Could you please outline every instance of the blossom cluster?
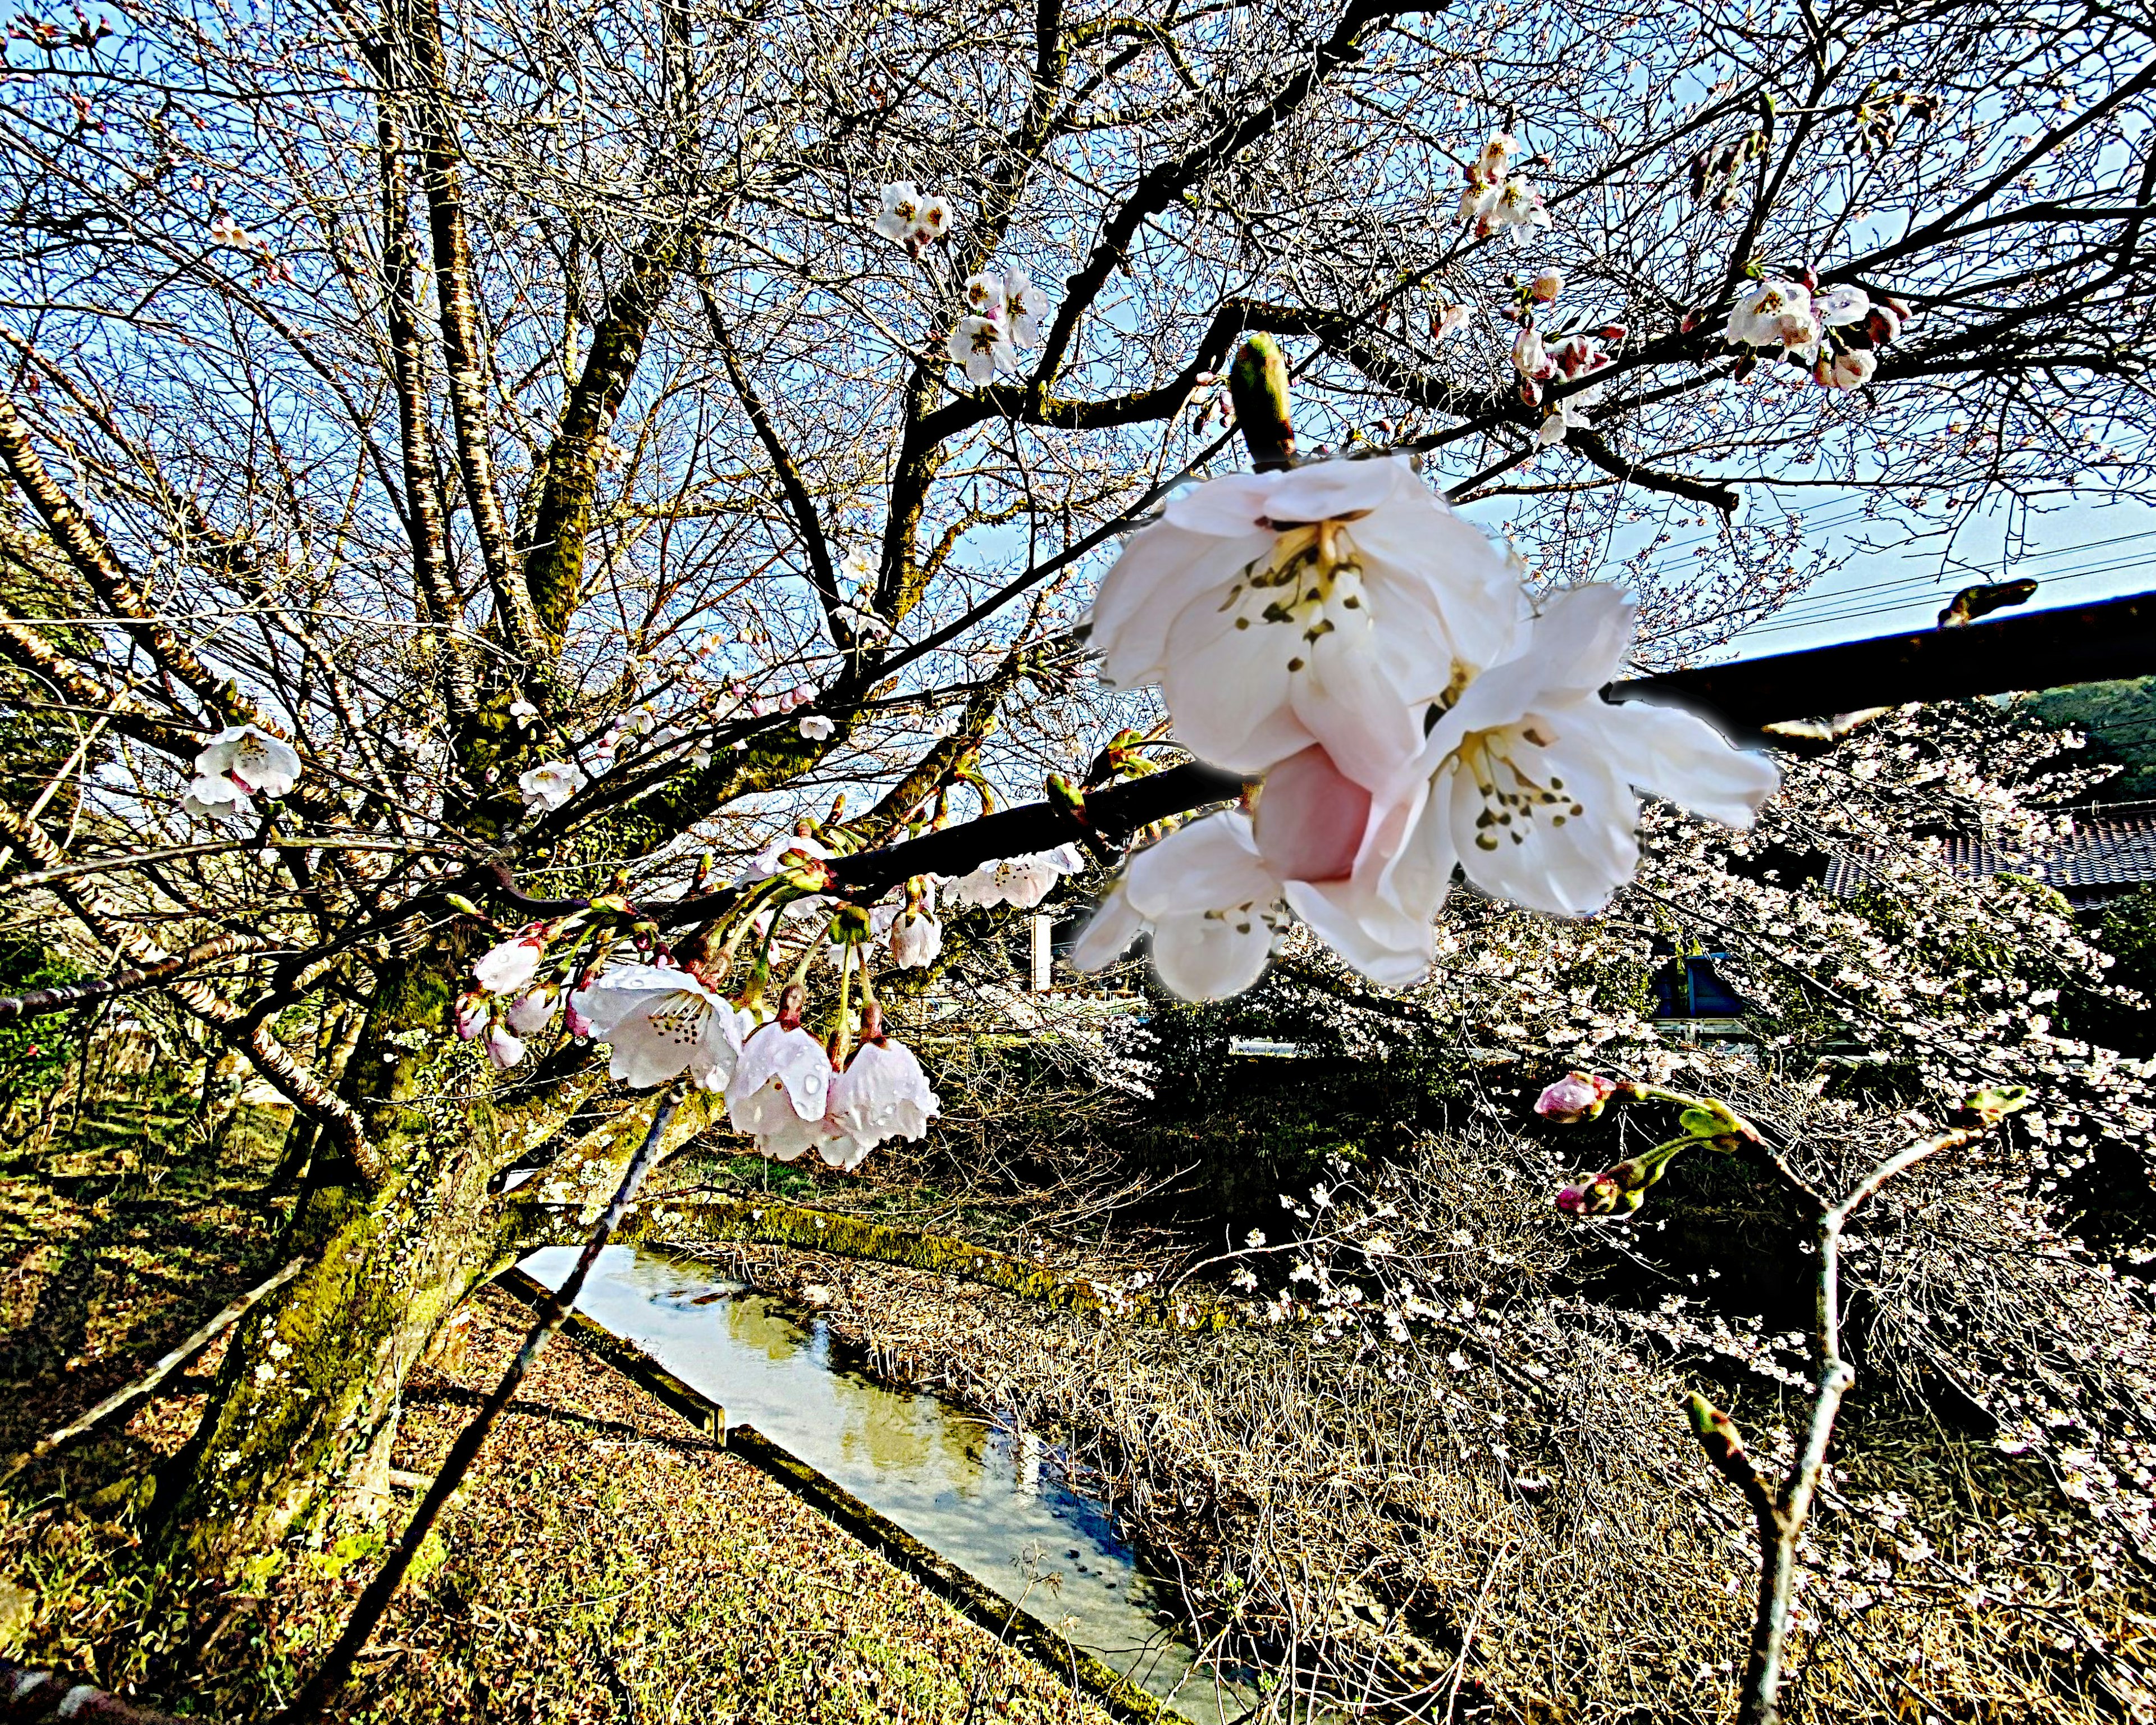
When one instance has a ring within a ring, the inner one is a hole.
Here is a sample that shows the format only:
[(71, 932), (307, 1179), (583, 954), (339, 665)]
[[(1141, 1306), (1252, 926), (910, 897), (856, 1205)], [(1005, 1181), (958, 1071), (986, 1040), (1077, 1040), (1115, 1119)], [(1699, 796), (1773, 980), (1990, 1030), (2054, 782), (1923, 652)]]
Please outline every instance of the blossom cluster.
[(1103, 967), (1147, 931), (1162, 981), (1186, 999), (1218, 999), (1255, 983), (1290, 911), (1366, 977), (1394, 987), (1419, 983), (1435, 957), (1434, 922), (1457, 867), (1477, 890), (1560, 916), (1590, 916), (1633, 876), (1640, 788), (1733, 824), (1746, 825), (1777, 779), (1764, 757), (1738, 752), (1704, 720), (1673, 708), (1607, 704), (1598, 691), (1619, 675), (1631, 647), (1635, 614), (1612, 587), (1589, 586), (1556, 594), (1532, 618), (1517, 573), (1485, 538), (1427, 490), (1408, 459), (1393, 456), (1220, 477), (1171, 499), (1160, 521), (1133, 536), (1099, 588), (1090, 625), (1109, 685), (1159, 687), (1179, 741), (1201, 759), (1260, 782), (1238, 809), (1194, 820), (1134, 857), (1071, 952), (1079, 968)]
[(1534, 231), (1551, 226), (1551, 218), (1543, 196), (1523, 175), (1511, 172), (1511, 160), (1519, 146), (1510, 134), (1498, 131), (1488, 139), (1476, 159), (1467, 165), (1458, 207), (1459, 220), (1472, 227), (1477, 239), (1509, 232), (1514, 245), (1522, 245)]
[(1890, 297), (1876, 301), (1861, 287), (1844, 284), (1820, 292), (1817, 280), (1808, 272), (1800, 279), (1768, 278), (1743, 295), (1729, 314), (1723, 336), (1732, 346), (1752, 351), (1778, 350), (1783, 357), (1810, 371), (1815, 382), (1824, 388), (1853, 390), (1869, 382), (1876, 370), (1876, 349), (1897, 339), (1910, 314), (1907, 304)]
[[(582, 911), (526, 927), (480, 955), (454, 1013), (457, 1034), (480, 1044), (498, 1069), (521, 1065), (531, 1041), (560, 1024), (572, 1039), (608, 1044), (611, 1078), (639, 1090), (682, 1079), (725, 1096), (729, 1121), (767, 1156), (789, 1162), (814, 1149), (829, 1166), (850, 1170), (880, 1142), (921, 1137), (941, 1106), (916, 1055), (886, 1030), (869, 979), (871, 946), (895, 968), (923, 968), (938, 962), (944, 940), (936, 904), (1030, 907), (1086, 862), (1075, 847), (990, 863), (954, 880), (927, 874), (906, 882), (896, 901), (866, 910), (834, 896), (833, 850), (807, 824), (765, 845), (737, 880), (737, 918), (720, 952), (706, 937), (670, 952), (625, 899), (603, 896)], [(802, 1026), (808, 962), (820, 948), (840, 971), (839, 998), (830, 1035), (821, 1040)], [(763, 1002), (770, 957), (790, 941), (799, 962), (774, 1011)], [(742, 946), (758, 953), (744, 989), (730, 995), (724, 984)], [(848, 999), (857, 972), (863, 998), (857, 1031)], [(524, 775), (532, 794), (554, 788), (535, 778), (552, 768)]]
[(1022, 268), (1012, 265), (999, 275), (982, 273), (968, 277), (966, 291), (969, 311), (952, 331), (946, 345), (950, 357), (963, 365), (968, 380), (977, 384), (988, 382), (1000, 371), (1016, 369), (1018, 349), (1038, 341), (1041, 321), (1050, 309), (1045, 297)]
[(900, 181), (881, 187), (879, 211), (873, 224), (877, 234), (905, 245), (911, 254), (917, 257), (947, 234), (953, 214), (947, 200), (939, 196), (923, 197), (911, 182)]
[[(1512, 362), (1520, 378), (1520, 398), (1531, 407), (1543, 403), (1546, 386), (1563, 388), (1590, 378), (1614, 362), (1610, 348), (1623, 341), (1627, 332), (1623, 325), (1606, 325), (1594, 333), (1575, 332), (1553, 341), (1546, 340), (1528, 313), (1512, 348)], [(1587, 425), (1587, 410), (1602, 401), (1604, 386), (1590, 382), (1572, 388), (1552, 402), (1536, 436), (1539, 446), (1548, 447), (1564, 441), (1568, 431)], [(1552, 270), (1537, 277), (1529, 294), (1539, 302), (1547, 284), (1551, 300), (1561, 290), (1562, 275)]]

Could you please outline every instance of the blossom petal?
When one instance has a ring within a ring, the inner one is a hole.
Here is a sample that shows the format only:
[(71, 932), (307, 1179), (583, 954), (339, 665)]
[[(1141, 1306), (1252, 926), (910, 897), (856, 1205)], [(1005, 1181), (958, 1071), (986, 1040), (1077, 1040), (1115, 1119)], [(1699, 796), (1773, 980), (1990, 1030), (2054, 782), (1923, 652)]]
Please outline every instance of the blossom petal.
[(1487, 804), (1470, 773), (1456, 770), (1446, 798), (1450, 834), (1467, 878), (1480, 891), (1530, 910), (1571, 918), (1599, 912), (1636, 871), (1638, 801), (1604, 752), (1584, 745), (1534, 752), (1533, 770), (1544, 784), (1557, 780), (1584, 811), (1558, 826), (1555, 812), (1538, 812), (1497, 826), (1480, 824)]
[(1231, 772), (1259, 773), (1315, 740), (1292, 706), (1294, 675), (1287, 667), (1300, 641), (1291, 625), (1256, 624), (1245, 629), (1221, 626), (1217, 599), (1209, 593), (1178, 614), (1168, 632), (1161, 687), (1174, 719), (1176, 738), (1201, 758)]
[(1205, 481), (1169, 499), (1163, 510), (1164, 521), (1183, 532), (1216, 538), (1240, 538), (1260, 531), (1259, 522), (1275, 515), (1271, 500), (1279, 481), (1278, 475), (1232, 472)]
[(1280, 762), (1268, 773), (1252, 823), (1254, 839), (1267, 870), (1280, 880), (1328, 881), (1344, 879), (1352, 872), (1361, 849), (1373, 803), (1370, 791), (1341, 771), (1324, 747), (1312, 747)]
[(1260, 978), (1270, 958), (1273, 930), (1256, 909), (1246, 907), (1226, 911), (1178, 912), (1163, 917), (1156, 926), (1152, 943), (1153, 963), (1163, 985), (1179, 998), (1193, 1001), (1225, 999), (1245, 991)]
[(1708, 721), (1680, 708), (1630, 702), (1610, 709), (1606, 721), (1622, 768), (1639, 788), (1697, 814), (1740, 829), (1750, 828), (1759, 807), (1779, 785), (1779, 770), (1766, 754), (1738, 750)]
[(1322, 460), (1288, 470), (1275, 478), (1261, 511), (1276, 523), (1318, 521), (1375, 510), (1409, 491), (1422, 492), (1422, 488), (1404, 455), (1376, 459)]
[(1267, 908), (1278, 899), (1278, 884), (1258, 855), (1249, 818), (1236, 810), (1204, 818), (1182, 828), (1132, 858), (1127, 870), (1125, 891), (1132, 910), (1155, 924), (1171, 915), (1215, 911), (1251, 904)]
[(1145, 928), (1145, 921), (1131, 905), (1122, 883), (1119, 880), (1104, 896), (1066, 955), (1066, 963), (1077, 972), (1090, 973), (1103, 969), (1118, 961)]

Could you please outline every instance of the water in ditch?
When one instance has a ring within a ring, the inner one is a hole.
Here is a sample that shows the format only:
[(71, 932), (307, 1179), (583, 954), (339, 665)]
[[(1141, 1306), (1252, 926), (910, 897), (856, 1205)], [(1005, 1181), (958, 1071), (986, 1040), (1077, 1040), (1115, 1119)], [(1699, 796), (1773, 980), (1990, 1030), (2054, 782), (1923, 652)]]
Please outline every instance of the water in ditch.
[[(998, 1593), (1025, 1607), (1191, 1720), (1219, 1725), (1240, 1717), (1252, 1700), (1194, 1667), (1191, 1646), (1175, 1634), (1172, 1600), (1139, 1570), (1105, 1507), (1070, 1477), (1056, 1450), (1033, 1435), (989, 1425), (928, 1394), (894, 1389), (836, 1358), (828, 1327), (690, 1263), (629, 1247), (608, 1247), (587, 1283), (578, 1308), (726, 1409), (729, 1422), (752, 1425)], [(557, 1286), (577, 1256), (572, 1247), (536, 1252), (523, 1267), (549, 1286)]]

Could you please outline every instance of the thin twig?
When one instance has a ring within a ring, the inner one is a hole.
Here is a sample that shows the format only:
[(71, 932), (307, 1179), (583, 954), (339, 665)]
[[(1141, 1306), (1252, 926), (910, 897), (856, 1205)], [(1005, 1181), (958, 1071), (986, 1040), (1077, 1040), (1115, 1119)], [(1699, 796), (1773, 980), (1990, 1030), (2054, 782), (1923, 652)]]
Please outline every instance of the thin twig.
[(254, 1305), (297, 1276), (312, 1260), (304, 1256), (292, 1260), (269, 1278), (244, 1293), (159, 1359), (145, 1376), (105, 1398), (71, 1424), (61, 1427), (0, 1468), (0, 1483), (101, 1425), (116, 1414), (148, 1398), (162, 1383), (195, 1359)]
[(1819, 1261), (1815, 1292), (1815, 1343), (1818, 1367), (1817, 1389), (1802, 1441), (1778, 1492), (1753, 1466), (1732, 1421), (1697, 1394), (1687, 1399), (1692, 1428), (1710, 1461), (1740, 1489), (1753, 1512), (1762, 1544), (1758, 1603), (1735, 1725), (1779, 1725), (1779, 1690), (1785, 1660), (1798, 1562), (1798, 1543), (1822, 1482), (1826, 1454), (1841, 1404), (1856, 1374), (1840, 1351), (1839, 1249), (1845, 1228), (1856, 1212), (1894, 1178), (1931, 1156), (1972, 1143), (1995, 1128), (2001, 1117), (1995, 1111), (1913, 1144), (1875, 1167), (1840, 1200), (1830, 1204), (1794, 1173), (1780, 1154), (1769, 1153), (1769, 1160), (1784, 1181), (1810, 1204), (1815, 1213), (1814, 1246)]

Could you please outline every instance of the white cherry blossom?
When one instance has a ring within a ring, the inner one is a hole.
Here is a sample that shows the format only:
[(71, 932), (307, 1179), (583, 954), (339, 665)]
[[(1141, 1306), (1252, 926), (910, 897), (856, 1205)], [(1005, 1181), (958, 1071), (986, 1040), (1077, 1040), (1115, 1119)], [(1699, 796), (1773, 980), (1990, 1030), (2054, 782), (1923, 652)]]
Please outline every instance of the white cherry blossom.
[(514, 994), (524, 989), (536, 976), (545, 947), (544, 937), (537, 932), (526, 932), (494, 947), (475, 961), (472, 968), (475, 980), (480, 989), (492, 994)]
[(198, 777), (191, 782), (182, 797), (182, 806), (186, 814), (198, 819), (242, 819), (252, 814), (252, 803), (240, 787), (228, 777), (219, 774)]
[(969, 310), (976, 315), (993, 317), (1000, 316), (1004, 302), (1003, 279), (997, 275), (983, 272), (969, 276), (965, 285), (967, 302)]
[(1532, 324), (1521, 330), (1512, 347), (1511, 360), (1515, 371), (1525, 380), (1541, 381), (1554, 376), (1557, 369), (1555, 361), (1550, 357), (1542, 335)]
[(880, 192), (879, 212), (873, 223), (876, 232), (886, 238), (902, 244), (907, 241), (919, 222), (923, 199), (911, 182), (901, 181), (883, 185)]
[(942, 196), (932, 196), (921, 200), (917, 215), (908, 238), (910, 245), (916, 253), (942, 237), (950, 227), (952, 213), (951, 205)]
[(1062, 875), (1081, 872), (1086, 865), (1083, 855), (1075, 846), (1066, 845), (1050, 851), (989, 862), (946, 884), (945, 901), (952, 905), (989, 906), (1002, 903), (1028, 909), (1040, 903)]
[(1183, 999), (1214, 999), (1241, 993), (1261, 975), (1285, 910), (1291, 908), (1352, 966), (1389, 986), (1409, 986), (1426, 974), (1435, 947), (1431, 923), (1448, 885), (1452, 860), (1439, 836), (1416, 824), (1424, 788), (1408, 782), (1391, 800), (1378, 798), (1342, 773), (1322, 748), (1312, 747), (1273, 769), (1260, 795), (1255, 819), (1236, 810), (1194, 822), (1137, 855), (1070, 952), (1074, 968), (1093, 971), (1113, 962), (1140, 932), (1152, 929), (1153, 963), (1163, 984)]
[(610, 1044), (609, 1076), (637, 1088), (649, 1088), (686, 1072), (705, 1090), (722, 1090), (733, 1076), (744, 1041), (755, 1022), (690, 969), (631, 963), (608, 969), (572, 997), (576, 1014), (588, 1027), (591, 1038)]
[(1550, 228), (1553, 223), (1542, 193), (1522, 176), (1509, 177), (1486, 208), (1479, 213), (1476, 224), (1478, 237), (1509, 232), (1513, 245), (1522, 245), (1535, 230)]
[(1591, 586), (1558, 594), (1530, 629), (1522, 654), (1476, 678), (1434, 726), (1411, 774), (1428, 774), (1429, 798), (1402, 853), (1419, 855), (1425, 868), (1456, 856), (1471, 885), (1529, 909), (1576, 917), (1598, 912), (1637, 869), (1638, 788), (1713, 819), (1745, 828), (1779, 779), (1765, 756), (1738, 752), (1705, 720), (1676, 708), (1604, 702), (1599, 690), (1619, 674), (1631, 645), (1635, 610), (1613, 587)]
[(193, 767), (198, 779), (221, 778), (228, 779), (244, 796), (276, 798), (290, 792), (304, 771), (300, 757), (290, 743), (252, 724), (229, 727), (219, 732), (198, 756)]
[(1831, 288), (1815, 300), (1812, 309), (1822, 324), (1828, 327), (1841, 327), (1868, 319), (1872, 308), (1869, 295), (1863, 289), (1849, 285)]
[(863, 1042), (830, 1084), (824, 1123), (827, 1133), (815, 1147), (829, 1166), (851, 1170), (876, 1146), (892, 1138), (915, 1140), (925, 1137), (928, 1121), (940, 1112), (940, 1102), (915, 1054), (895, 1040), (880, 1036)]
[(994, 316), (969, 316), (961, 320), (948, 338), (946, 348), (951, 358), (962, 363), (969, 381), (976, 384), (988, 383), (1001, 371), (1015, 367), (1017, 356), (1000, 314)]
[(520, 1036), (529, 1036), (544, 1030), (552, 1021), (559, 1008), (562, 990), (550, 984), (543, 984), (528, 989), (513, 1002), (503, 1015), (508, 1028)]
[(1760, 347), (1780, 347), (1790, 352), (1816, 342), (1818, 328), (1809, 290), (1798, 282), (1771, 278), (1741, 297), (1732, 311), (1725, 328), (1725, 338), (1733, 346)]
[(1001, 281), (1001, 313), (1011, 341), (1019, 347), (1032, 346), (1039, 341), (1042, 321), (1047, 317), (1051, 308), (1045, 295), (1031, 283), (1029, 274), (1021, 267), (1014, 266), (1004, 270)]
[(1877, 362), (1876, 355), (1871, 351), (1859, 349), (1836, 353), (1827, 367), (1827, 375), (1820, 380), (1830, 387), (1842, 389), (1856, 388), (1870, 381), (1876, 372)]
[(484, 1040), (484, 1046), (490, 1060), (498, 1069), (506, 1070), (521, 1063), (526, 1051), (524, 1042), (501, 1020), (495, 1020), (488, 1026)]
[(1589, 426), (1588, 409), (1602, 401), (1605, 386), (1595, 383), (1571, 393), (1553, 403), (1537, 431), (1537, 445), (1547, 448), (1564, 442), (1570, 431)]
[(1511, 652), (1520, 616), (1517, 579), (1500, 552), (1424, 487), (1404, 458), (1324, 461), (1278, 473), (1226, 475), (1169, 501), (1163, 521), (1133, 535), (1100, 586), (1090, 621), (1105, 683), (1116, 687), (1160, 685), (1180, 741), (1202, 758), (1230, 770), (1255, 773), (1317, 742), (1347, 774), (1374, 788), (1419, 748), (1422, 707)]
[(519, 789), (527, 811), (559, 809), (588, 782), (582, 771), (571, 762), (552, 761), (528, 769), (519, 775)]
[(815, 1145), (823, 1136), (822, 1123), (834, 1076), (828, 1052), (816, 1038), (798, 1026), (773, 1020), (747, 1036), (726, 1092), (729, 1119), (735, 1130), (757, 1138), (766, 1153), (788, 1161)]
[(834, 726), (832, 720), (823, 716), (811, 715), (802, 717), (798, 722), (798, 733), (805, 739), (814, 741), (828, 740), (833, 733)]
[(943, 939), (942, 925), (933, 911), (932, 888), (931, 896), (920, 904), (909, 904), (893, 918), (889, 925), (888, 947), (892, 963), (898, 968), (924, 968), (932, 964), (941, 954)]

